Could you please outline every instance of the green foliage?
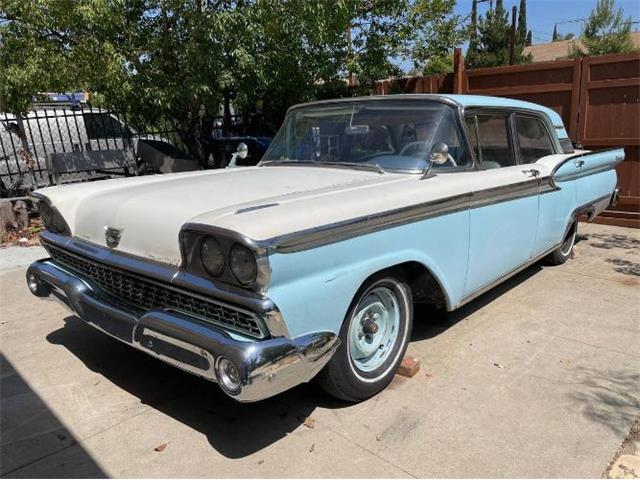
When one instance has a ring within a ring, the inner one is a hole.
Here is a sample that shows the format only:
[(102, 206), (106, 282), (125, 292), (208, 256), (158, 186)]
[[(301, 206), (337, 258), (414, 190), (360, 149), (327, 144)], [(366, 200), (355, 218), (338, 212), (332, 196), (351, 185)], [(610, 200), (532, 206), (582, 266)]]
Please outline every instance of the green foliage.
[(414, 0), (408, 24), (413, 33), (408, 46), (404, 51), (405, 55), (413, 59), (414, 67), (418, 69), (422, 69), (432, 62), (440, 62), (452, 53), (455, 48), (469, 38), (472, 31), (471, 26), (467, 24), (467, 18), (453, 14), (456, 0)]
[(630, 34), (631, 28), (631, 17), (624, 19), (624, 13), (622, 8), (615, 9), (614, 0), (598, 0), (596, 6), (589, 16), (583, 27), (580, 39), (586, 50), (582, 49), (576, 45), (572, 49), (572, 57), (588, 55), (588, 56), (609, 54), (614, 53), (625, 53), (634, 51), (634, 46), (632, 42)]
[(422, 70), (423, 75), (450, 73), (454, 71), (454, 55), (455, 54), (451, 53), (443, 56), (432, 57), (427, 63)]
[[(465, 38), (464, 19), (453, 14), (454, 0), (247, 0), (0, 0), (0, 111), (25, 112), (39, 92), (81, 90), (91, 91), (93, 102), (114, 107), (127, 114), (134, 127), (163, 123), (176, 130), (191, 154), (202, 158), (204, 141), (208, 138), (213, 117), (219, 114), (224, 98), (232, 98), (236, 108), (246, 115), (259, 114), (274, 131), (278, 127), (287, 108), (292, 104), (318, 98), (371, 92), (375, 80), (402, 73), (391, 59), (414, 57), (416, 64), (422, 66), (446, 55)], [(344, 79), (350, 71), (358, 81), (357, 90), (347, 88)], [(351, 44), (347, 38), (348, 28), (351, 32)]]
[(518, 14), (518, 19), (516, 35), (517, 42), (521, 45), (525, 45), (527, 37), (527, 25), (526, 0), (520, 0), (520, 4)]
[[(505, 9), (502, 0), (497, 0), (495, 7), (488, 10), (485, 15), (478, 18), (477, 31), (477, 38), (474, 44), (470, 44), (467, 54), (465, 63), (468, 68), (479, 68), (509, 65), (511, 27), (508, 13)], [(514, 64), (531, 62), (531, 57), (522, 55), (523, 49), (526, 43), (526, 35), (525, 42), (519, 41), (518, 29), (516, 32), (516, 42), (514, 52)], [(520, 24), (526, 32), (526, 17), (520, 19)]]

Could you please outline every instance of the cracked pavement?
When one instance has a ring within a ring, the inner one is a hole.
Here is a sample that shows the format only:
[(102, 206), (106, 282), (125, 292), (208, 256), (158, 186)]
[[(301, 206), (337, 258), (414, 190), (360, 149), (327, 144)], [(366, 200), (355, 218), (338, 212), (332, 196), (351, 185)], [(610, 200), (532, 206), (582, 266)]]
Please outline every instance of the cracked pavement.
[[(609, 226), (580, 224), (574, 258), (560, 267), (533, 266), (454, 313), (437, 314), (425, 308), (417, 308), (409, 354), (421, 360), (421, 371), (412, 379), (397, 377), (387, 390), (363, 404), (349, 405), (330, 399), (312, 384), (300, 386), (275, 398), (255, 404), (238, 404), (228, 398), (214, 385), (148, 357), (87, 326), (56, 303), (39, 301), (26, 290), (23, 266), (12, 268), (7, 259), (16, 253), (0, 249), (0, 270), (1, 436), (1, 475), (12, 477), (426, 477), (600, 477), (608, 467), (640, 412), (640, 231)], [(18, 255), (22, 260), (31, 254), (25, 251)]]

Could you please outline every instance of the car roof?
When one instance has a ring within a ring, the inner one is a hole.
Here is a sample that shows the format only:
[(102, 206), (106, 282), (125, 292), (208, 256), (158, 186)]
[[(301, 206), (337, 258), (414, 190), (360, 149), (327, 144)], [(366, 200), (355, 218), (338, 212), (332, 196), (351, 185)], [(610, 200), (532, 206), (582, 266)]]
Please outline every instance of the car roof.
[(313, 105), (327, 103), (369, 100), (392, 100), (402, 98), (429, 99), (452, 102), (462, 107), (483, 107), (516, 108), (537, 111), (546, 114), (550, 119), (556, 129), (558, 136), (562, 138), (567, 136), (562, 119), (558, 113), (552, 109), (539, 104), (515, 99), (500, 97), (476, 95), (446, 94), (395, 94), (391, 95), (378, 95), (354, 97), (326, 100), (297, 105), (291, 108), (296, 108), (305, 105)]

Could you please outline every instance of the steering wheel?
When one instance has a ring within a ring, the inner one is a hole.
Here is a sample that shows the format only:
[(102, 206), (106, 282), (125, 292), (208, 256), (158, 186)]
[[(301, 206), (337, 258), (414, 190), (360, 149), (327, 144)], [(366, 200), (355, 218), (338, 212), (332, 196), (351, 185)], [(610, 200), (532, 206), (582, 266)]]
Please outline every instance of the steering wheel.
[[(418, 153), (419, 153), (423, 150), (425, 150), (429, 143), (422, 141), (414, 141), (405, 145), (400, 151), (398, 155), (404, 155), (413, 156)], [(454, 158), (448, 152), (447, 159), (445, 163), (450, 163), (453, 167), (457, 167), (457, 164)], [(408, 149), (410, 151), (411, 149), (415, 149), (415, 152), (407, 153)], [(437, 166), (444, 165), (445, 164), (441, 164)]]
[[(403, 146), (398, 155), (402, 155), (413, 156), (421, 151), (426, 149), (428, 145), (426, 141), (413, 141)], [(407, 151), (413, 150), (412, 149), (416, 152), (407, 153)]]

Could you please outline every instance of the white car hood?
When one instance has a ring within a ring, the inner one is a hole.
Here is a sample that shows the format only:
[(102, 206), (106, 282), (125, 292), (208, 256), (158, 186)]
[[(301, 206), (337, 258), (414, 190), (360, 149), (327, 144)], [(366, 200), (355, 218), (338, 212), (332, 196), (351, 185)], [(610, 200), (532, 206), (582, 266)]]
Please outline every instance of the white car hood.
[(416, 176), (344, 169), (286, 166), (269, 166), (170, 174), (93, 182), (41, 189), (38, 193), (48, 198), (64, 217), (75, 237), (106, 247), (105, 228), (110, 227), (122, 230), (121, 240), (116, 250), (176, 265), (181, 264), (178, 235), (183, 224), (192, 222), (218, 226), (243, 233), (256, 241), (341, 219), (341, 193), (346, 194), (352, 199), (365, 198), (369, 201), (387, 189), (376, 189), (376, 193), (364, 191), (378, 185), (416, 180)]

